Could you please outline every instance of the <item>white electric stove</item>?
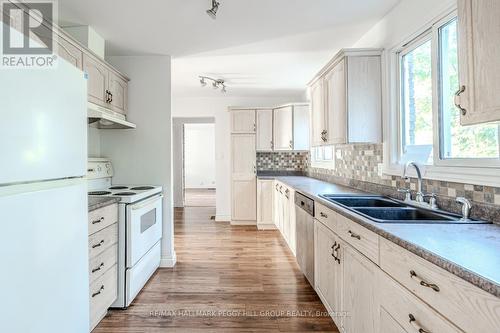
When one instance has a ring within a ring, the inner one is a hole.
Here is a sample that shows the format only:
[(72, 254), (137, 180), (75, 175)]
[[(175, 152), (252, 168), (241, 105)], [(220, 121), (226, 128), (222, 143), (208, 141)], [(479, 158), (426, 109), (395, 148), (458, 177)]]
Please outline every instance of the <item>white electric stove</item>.
[(124, 308), (128, 307), (133, 300), (159, 266), (161, 255), (162, 217), (162, 187), (153, 185), (125, 185), (112, 183), (113, 171), (111, 160), (96, 158), (90, 158), (88, 162), (88, 168), (87, 172), (89, 196), (96, 197), (111, 197), (119, 199), (118, 244), (118, 299), (111, 307)]

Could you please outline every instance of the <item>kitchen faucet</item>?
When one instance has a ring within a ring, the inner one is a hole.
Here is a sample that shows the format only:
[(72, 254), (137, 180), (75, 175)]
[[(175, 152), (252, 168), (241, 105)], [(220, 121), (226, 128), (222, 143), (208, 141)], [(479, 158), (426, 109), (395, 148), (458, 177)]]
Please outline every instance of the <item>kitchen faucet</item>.
[[(434, 209), (438, 209), (436, 201), (436, 194), (433, 193), (429, 194), (424, 194), (422, 190), (422, 174), (420, 169), (416, 162), (411, 161), (406, 163), (403, 174), (403, 179), (407, 180), (410, 178), (407, 174), (409, 168), (412, 167), (415, 169), (417, 176), (418, 180), (417, 185), (417, 191), (416, 195), (415, 200), (411, 200), (411, 191), (408, 189), (398, 189), (399, 192), (405, 193), (405, 201), (411, 203), (428, 208)], [(424, 199), (425, 197), (429, 197), (429, 203), (425, 202)]]

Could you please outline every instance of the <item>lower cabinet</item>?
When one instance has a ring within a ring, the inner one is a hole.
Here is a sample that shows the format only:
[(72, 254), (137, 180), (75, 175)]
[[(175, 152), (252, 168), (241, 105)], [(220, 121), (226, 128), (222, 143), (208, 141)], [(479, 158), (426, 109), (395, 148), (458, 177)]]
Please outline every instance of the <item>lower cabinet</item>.
[(293, 254), (296, 255), (296, 226), (295, 213), (294, 190), (291, 188), (278, 181), (275, 181), (273, 187), (273, 200), (272, 198), (273, 206), (273, 223), (283, 236)]
[(270, 179), (257, 179), (257, 225), (258, 229), (275, 229), (274, 218), (274, 211), (273, 207), (274, 201), (274, 180)]

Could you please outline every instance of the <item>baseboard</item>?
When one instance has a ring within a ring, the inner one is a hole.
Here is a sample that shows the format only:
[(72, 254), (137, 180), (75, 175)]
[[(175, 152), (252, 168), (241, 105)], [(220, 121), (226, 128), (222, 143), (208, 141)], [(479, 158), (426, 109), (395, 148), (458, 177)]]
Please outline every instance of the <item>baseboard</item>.
[(177, 261), (176, 257), (176, 253), (174, 252), (172, 256), (173, 257), (161, 257), (160, 263), (160, 267), (165, 268), (170, 268), (174, 267)]
[(231, 225), (250, 225), (255, 226), (257, 225), (256, 221), (231, 221)]
[(276, 230), (277, 228), (275, 224), (257, 224), (257, 228), (260, 230)]
[(216, 215), (215, 221), (218, 222), (230, 222), (231, 220), (231, 216), (229, 215)]

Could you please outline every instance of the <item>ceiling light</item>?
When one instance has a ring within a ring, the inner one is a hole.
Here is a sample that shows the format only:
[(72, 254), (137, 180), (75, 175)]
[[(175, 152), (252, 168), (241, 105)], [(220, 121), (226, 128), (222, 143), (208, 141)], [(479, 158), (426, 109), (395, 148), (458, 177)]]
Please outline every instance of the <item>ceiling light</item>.
[(221, 79), (215, 79), (210, 77), (204, 76), (199, 76), (201, 86), (204, 87), (207, 85), (207, 81), (212, 82), (211, 84), (214, 90), (215, 89), (216, 90), (220, 88), (222, 93), (226, 93), (227, 92), (227, 88), (225, 84), (225, 80)]
[(205, 78), (201, 77), (200, 82), (200, 83), (202, 87), (206, 86), (207, 82), (206, 84)]
[(222, 85), (222, 90), (221, 91), (222, 93), (226, 93), (227, 92), (226, 87), (225, 85)]
[(218, 89), (219, 85), (218, 81), (214, 81), (212, 84), (212, 85), (214, 89)]
[(212, 19), (216, 19), (216, 15), (220, 4), (217, 0), (212, 0), (212, 8), (206, 11), (206, 12)]

